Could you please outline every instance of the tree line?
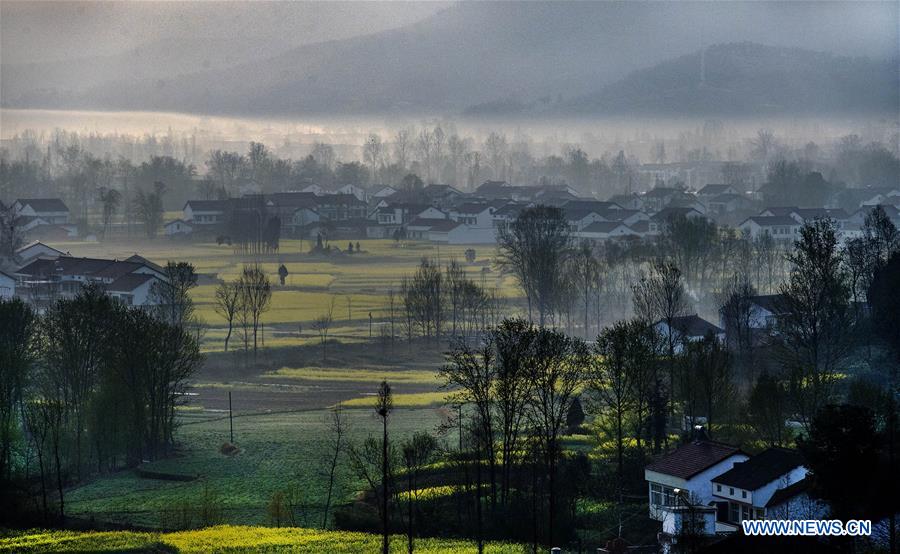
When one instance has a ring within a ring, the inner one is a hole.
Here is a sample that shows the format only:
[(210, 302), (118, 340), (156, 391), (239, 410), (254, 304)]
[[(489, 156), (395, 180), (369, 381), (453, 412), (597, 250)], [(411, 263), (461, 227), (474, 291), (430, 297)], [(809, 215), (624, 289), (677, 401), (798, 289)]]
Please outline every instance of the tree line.
[[(202, 362), (197, 335), (191, 326), (192, 310), (189, 296), (169, 283), (154, 292), (170, 302), (148, 309), (128, 306), (108, 296), (99, 285), (88, 284), (72, 299), (59, 299), (41, 315), (19, 299), (0, 301), (0, 381), (3, 389), (0, 408), (0, 470), (7, 522), (34, 512), (41, 514), (45, 524), (62, 523), (65, 516), (65, 491), (68, 486), (94, 474), (129, 467), (170, 454), (175, 443), (176, 409), (182, 401), (185, 384)], [(169, 264), (167, 272), (177, 271), (177, 264)]]

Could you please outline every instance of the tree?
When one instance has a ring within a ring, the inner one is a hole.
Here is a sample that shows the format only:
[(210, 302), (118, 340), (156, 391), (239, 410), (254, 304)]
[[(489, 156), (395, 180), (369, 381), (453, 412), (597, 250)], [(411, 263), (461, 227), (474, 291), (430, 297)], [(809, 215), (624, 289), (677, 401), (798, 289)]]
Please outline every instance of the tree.
[(383, 164), (383, 157), (384, 147), (381, 138), (376, 134), (370, 133), (363, 147), (363, 159), (371, 167), (371, 177), (373, 182), (375, 181), (378, 167)]
[(12, 205), (6, 205), (0, 199), (0, 258), (12, 259), (17, 249), (21, 247), (24, 241), (24, 231), (21, 226), (17, 222), (18, 215)]
[(583, 335), (586, 339), (590, 334), (589, 319), (591, 301), (595, 298), (595, 290), (599, 288), (600, 270), (600, 265), (588, 241), (583, 241), (577, 248), (570, 260), (569, 266), (571, 275), (571, 279), (581, 299), (583, 307)]
[[(642, 277), (639, 282), (632, 287), (635, 316), (648, 323), (664, 322), (668, 330), (664, 337), (666, 342), (668, 358), (668, 388), (671, 401), (671, 393), (674, 389), (675, 350), (678, 339), (677, 334), (674, 330), (674, 320), (688, 312), (688, 303), (681, 272), (678, 267), (669, 262), (658, 260), (652, 264), (650, 274)], [(669, 412), (671, 415), (673, 407), (670, 400)]]
[(334, 313), (336, 302), (336, 298), (332, 297), (327, 311), (318, 317), (313, 321), (312, 326), (318, 333), (320, 338), (320, 342), (322, 346), (323, 361), (327, 359), (327, 341), (328, 333), (334, 319)]
[(752, 366), (752, 360), (748, 359), (752, 354), (753, 350), (752, 312), (753, 306), (751, 301), (756, 292), (747, 278), (735, 277), (723, 293), (719, 313), (721, 320), (724, 324), (728, 346), (737, 352), (738, 361), (743, 364), (744, 374), (748, 384), (753, 382), (753, 377), (749, 371)]
[(602, 416), (609, 417), (616, 446), (616, 458), (618, 479), (623, 479), (623, 467), (626, 419), (633, 401), (631, 374), (627, 367), (629, 343), (632, 339), (630, 323), (618, 322), (611, 327), (606, 329), (598, 336), (594, 349), (595, 356), (590, 380), (592, 389), (598, 397)]
[(247, 316), (252, 329), (254, 357), (257, 352), (258, 331), (262, 314), (269, 309), (272, 294), (270, 280), (259, 265), (245, 265), (239, 280), (239, 285), (241, 293), (241, 306), (245, 307)]
[(557, 521), (557, 467), (561, 455), (560, 436), (565, 429), (567, 410), (575, 393), (585, 383), (588, 367), (588, 349), (582, 341), (568, 337), (557, 331), (542, 328), (537, 331), (527, 369), (527, 379), (532, 383), (528, 407), (528, 415), (537, 445), (542, 457), (548, 481), (548, 525), (547, 544), (553, 544)]
[(382, 453), (381, 464), (382, 506), (381, 510), (382, 522), (382, 554), (389, 554), (389, 522), (390, 518), (388, 509), (390, 493), (391, 463), (390, 448), (388, 438), (388, 420), (393, 408), (393, 394), (391, 388), (386, 381), (382, 381), (379, 387), (375, 406), (376, 414), (381, 418), (383, 434), (381, 449)]
[(779, 311), (783, 314), (778, 323), (777, 350), (781, 363), (790, 376), (790, 394), (801, 422), (807, 429), (816, 413), (830, 401), (838, 369), (847, 356), (852, 345), (853, 320), (849, 308), (849, 284), (837, 244), (835, 227), (831, 220), (819, 220), (803, 225), (800, 239), (796, 241), (794, 251), (789, 257), (792, 267), (789, 281), (780, 288)]
[(401, 448), (401, 453), (406, 471), (407, 481), (407, 530), (408, 552), (412, 554), (414, 550), (415, 518), (414, 508), (417, 504), (418, 496), (417, 484), (419, 473), (423, 467), (431, 463), (438, 446), (436, 439), (427, 433), (417, 432), (411, 438), (404, 442)]
[(786, 443), (789, 438), (785, 423), (788, 406), (787, 392), (784, 385), (775, 377), (764, 371), (759, 376), (748, 398), (748, 420), (758, 436), (769, 446), (780, 446)]
[(539, 316), (539, 326), (544, 326), (558, 300), (557, 295), (562, 288), (563, 269), (570, 254), (571, 239), (568, 223), (561, 208), (539, 205), (522, 211), (516, 220), (509, 225), (500, 227), (498, 234), (498, 243), (500, 251), (499, 261), (502, 266), (514, 273), (528, 300), (529, 318), (531, 318), (532, 308), (536, 308)]
[(712, 425), (717, 420), (715, 416), (731, 397), (731, 361), (728, 352), (714, 335), (710, 334), (700, 340), (686, 344), (685, 352), (688, 362), (685, 369), (691, 373), (692, 377), (691, 381), (696, 390), (698, 401), (706, 416), (708, 433), (712, 436)]
[(154, 183), (152, 192), (147, 192), (139, 189), (134, 202), (134, 208), (139, 221), (144, 225), (145, 233), (148, 238), (155, 238), (157, 233), (163, 222), (163, 197), (166, 191), (165, 185), (158, 181)]
[(875, 331), (885, 342), (893, 352), (897, 363), (900, 364), (900, 297), (897, 293), (900, 288), (900, 252), (893, 254), (886, 264), (876, 271), (871, 285), (868, 291), (868, 302), (871, 307), (873, 324)]
[(243, 297), (238, 280), (231, 282), (221, 282), (217, 287), (215, 293), (215, 311), (227, 322), (228, 328), (224, 348), (227, 353), (230, 339), (231, 338), (235, 319), (241, 310), (241, 304)]
[(468, 404), (474, 406), (475, 414), (473, 420), (476, 431), (474, 432), (475, 440), (479, 441), (478, 449), (487, 459), (490, 467), (492, 500), (492, 505), (496, 504), (496, 471), (495, 436), (493, 404), (493, 391), (496, 371), (494, 346), (492, 342), (492, 337), (488, 335), (481, 347), (474, 351), (463, 341), (458, 340), (447, 356), (447, 361), (440, 370), (440, 376), (444, 379), (447, 386), (457, 387), (461, 390), (452, 397), (451, 402), (459, 405)]
[(878, 478), (881, 466), (879, 455), (880, 440), (872, 411), (866, 407), (847, 405), (827, 405), (811, 420), (808, 438), (799, 440), (798, 445), (805, 458), (812, 476), (812, 496), (827, 500), (831, 509), (831, 516), (837, 519), (864, 518), (872, 514), (872, 505), (879, 497), (891, 495), (882, 488), (893, 480), (888, 475)]
[(115, 189), (101, 187), (98, 192), (99, 198), (102, 204), (103, 237), (105, 240), (111, 221), (112, 217), (118, 209), (121, 199), (121, 193)]
[(342, 405), (338, 402), (329, 412), (327, 421), (329, 434), (329, 446), (326, 456), (327, 491), (322, 524), (323, 529), (327, 528), (328, 519), (334, 490), (339, 459), (345, 448), (345, 438), (348, 428), (347, 418), (344, 414)]
[(20, 299), (16, 298), (7, 301), (0, 298), (0, 490), (6, 490), (6, 485), (11, 480), (12, 457), (16, 419), (23, 402), (30, 372), (35, 356), (34, 341), (37, 328), (37, 319), (34, 310)]
[(193, 265), (188, 262), (177, 262), (169, 261), (163, 269), (164, 280), (156, 281), (151, 285), (150, 296), (155, 306), (155, 312), (161, 319), (184, 329), (196, 322), (194, 305), (190, 291), (197, 286), (198, 276)]

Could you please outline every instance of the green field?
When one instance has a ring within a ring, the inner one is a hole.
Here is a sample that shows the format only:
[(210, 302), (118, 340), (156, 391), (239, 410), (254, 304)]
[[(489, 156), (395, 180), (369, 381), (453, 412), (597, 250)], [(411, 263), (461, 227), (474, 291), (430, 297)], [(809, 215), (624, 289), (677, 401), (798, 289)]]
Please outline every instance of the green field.
[[(390, 240), (360, 240), (362, 254), (327, 256), (309, 255), (310, 241), (282, 240), (278, 254), (237, 255), (231, 246), (208, 243), (175, 242), (162, 237), (152, 241), (87, 243), (81, 242), (62, 242), (50, 244), (75, 256), (126, 258), (136, 253), (159, 264), (169, 261), (189, 261), (203, 278), (192, 294), (200, 320), (208, 326), (203, 345), (204, 351), (210, 352), (224, 349), (225, 321), (215, 312), (214, 297), (217, 282), (235, 278), (246, 263), (259, 263), (272, 280), (274, 289), (270, 310), (263, 315), (266, 347), (305, 345), (319, 340), (309, 323), (327, 311), (334, 298), (335, 304), (333, 336), (344, 342), (363, 341), (369, 338), (369, 313), (377, 324), (386, 317), (389, 290), (398, 291), (403, 277), (412, 274), (423, 256), (447, 262), (453, 258), (461, 262), (472, 279), (498, 291), (502, 296), (514, 298), (520, 294), (512, 277), (502, 276), (493, 263), (497, 248), (489, 245), (452, 246), (421, 242), (396, 243)], [(284, 287), (278, 283), (277, 267), (283, 263), (289, 271)], [(469, 248), (475, 248), (477, 257), (474, 264), (464, 263), (464, 253)], [(347, 243), (335, 242), (336, 247), (345, 248)]]
[[(173, 552), (196, 553), (221, 552), (237, 553), (250, 552), (282, 552), (348, 554), (379, 552), (382, 537), (373, 534), (330, 531), (300, 528), (267, 528), (243, 526), (217, 526), (198, 530), (167, 533), (143, 533), (119, 531), (113, 532), (31, 531), (0, 539), (0, 552)], [(426, 554), (476, 552), (477, 548), (474, 542), (448, 539), (421, 538), (416, 540), (416, 551)], [(489, 554), (517, 554), (524, 551), (521, 545), (499, 543), (486, 543), (484, 551)], [(399, 552), (406, 550), (406, 537), (392, 536), (390, 551)]]
[[(312, 526), (320, 525), (325, 489), (323, 479), (327, 450), (327, 410), (314, 410), (297, 412), (246, 414), (234, 419), (234, 441), (242, 451), (231, 458), (220, 453), (220, 446), (229, 440), (229, 423), (226, 416), (189, 410), (182, 414), (183, 424), (178, 431), (179, 441), (184, 445), (177, 456), (143, 465), (142, 469), (156, 472), (198, 476), (196, 480), (184, 482), (140, 477), (136, 471), (122, 471), (96, 480), (71, 491), (66, 498), (67, 514), (74, 517), (152, 527), (161, 526), (171, 514), (207, 493), (215, 497), (225, 523), (259, 525), (269, 524), (266, 507), (275, 491), (295, 492), (305, 508), (300, 516), (302, 524)], [(442, 412), (434, 408), (405, 409), (399, 406), (391, 419), (392, 434), (397, 441), (417, 430), (435, 430), (442, 420)], [(349, 420), (349, 441), (357, 442), (380, 431), (379, 422), (368, 407), (370, 400), (354, 409), (345, 410)], [(339, 503), (350, 501), (361, 486), (352, 476), (342, 473)]]

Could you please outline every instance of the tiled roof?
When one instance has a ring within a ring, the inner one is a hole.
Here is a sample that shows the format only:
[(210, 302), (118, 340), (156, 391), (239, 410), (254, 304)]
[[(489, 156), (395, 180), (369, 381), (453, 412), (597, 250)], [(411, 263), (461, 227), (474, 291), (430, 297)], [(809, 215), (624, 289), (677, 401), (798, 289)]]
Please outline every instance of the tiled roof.
[(798, 451), (782, 448), (773, 447), (766, 450), (744, 462), (739, 462), (730, 470), (716, 477), (712, 481), (718, 483), (750, 491), (755, 490), (783, 476), (804, 463), (804, 459)]
[(708, 333), (716, 334), (720, 334), (725, 331), (717, 326), (701, 318), (695, 314), (677, 317), (672, 320), (672, 327), (678, 332), (685, 336), (700, 337), (704, 336)]
[(774, 314), (780, 313), (781, 309), (779, 305), (781, 302), (781, 295), (775, 294), (777, 295), (759, 295), (750, 297), (750, 302)]
[(122, 276), (115, 280), (105, 287), (108, 291), (119, 292), (131, 292), (140, 286), (153, 279), (157, 279), (155, 276), (147, 274), (130, 273)]
[(761, 227), (782, 226), (796, 226), (800, 225), (796, 220), (786, 215), (779, 215), (775, 216), (752, 216), (743, 222), (752, 221)]
[(794, 483), (784, 488), (778, 489), (776, 490), (767, 502), (765, 508), (773, 507), (781, 504), (801, 493), (806, 492), (811, 487), (812, 481), (810, 477), (805, 477), (805, 478)]
[(68, 212), (69, 210), (63, 201), (58, 198), (44, 198), (40, 199), (18, 199), (17, 202), (23, 206), (28, 205), (36, 212)]
[(711, 196), (725, 193), (733, 187), (727, 184), (707, 184), (698, 191), (698, 194)]
[(227, 210), (228, 206), (228, 200), (188, 200), (185, 205), (185, 209), (189, 204), (193, 211), (218, 211), (223, 212)]
[(583, 229), (582, 232), (597, 233), (609, 233), (620, 227), (629, 228), (621, 222), (611, 221), (601, 221), (592, 223)]
[(734, 455), (743, 453), (739, 448), (729, 445), (712, 441), (696, 441), (682, 446), (647, 466), (646, 469), (652, 471), (684, 479), (688, 479), (708, 468)]

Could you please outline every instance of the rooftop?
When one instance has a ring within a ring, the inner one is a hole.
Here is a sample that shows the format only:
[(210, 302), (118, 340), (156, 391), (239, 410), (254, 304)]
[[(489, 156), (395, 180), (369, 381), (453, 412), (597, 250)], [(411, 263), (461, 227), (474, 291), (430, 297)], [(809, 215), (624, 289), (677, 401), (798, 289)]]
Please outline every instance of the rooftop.
[(766, 450), (744, 462), (736, 463), (732, 469), (716, 477), (711, 481), (750, 491), (755, 490), (783, 476), (798, 467), (803, 465), (804, 460), (798, 451), (782, 448), (773, 447)]
[(647, 470), (684, 479), (688, 479), (708, 468), (732, 456), (743, 453), (739, 448), (727, 444), (706, 440), (696, 441), (682, 446), (647, 466)]
[(69, 210), (63, 201), (58, 198), (42, 198), (38, 199), (18, 199), (17, 202), (23, 206), (29, 206), (36, 212), (68, 212)]

